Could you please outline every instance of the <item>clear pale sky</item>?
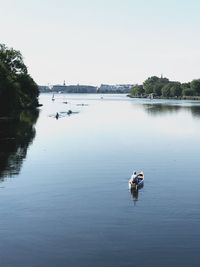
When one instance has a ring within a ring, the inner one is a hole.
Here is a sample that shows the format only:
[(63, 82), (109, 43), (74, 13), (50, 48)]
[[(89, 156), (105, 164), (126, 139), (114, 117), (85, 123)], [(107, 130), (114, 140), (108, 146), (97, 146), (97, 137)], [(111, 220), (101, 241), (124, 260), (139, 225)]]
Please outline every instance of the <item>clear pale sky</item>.
[(187, 81), (200, 77), (200, 0), (194, 0), (66, 0), (0, 0), (0, 43), (4, 43), (8, 46), (21, 51), (30, 74), (38, 84), (62, 84), (65, 79), (66, 84), (89, 84), (98, 85), (102, 83), (116, 84), (121, 83), (141, 83), (148, 77), (154, 75), (164, 75), (172, 80)]

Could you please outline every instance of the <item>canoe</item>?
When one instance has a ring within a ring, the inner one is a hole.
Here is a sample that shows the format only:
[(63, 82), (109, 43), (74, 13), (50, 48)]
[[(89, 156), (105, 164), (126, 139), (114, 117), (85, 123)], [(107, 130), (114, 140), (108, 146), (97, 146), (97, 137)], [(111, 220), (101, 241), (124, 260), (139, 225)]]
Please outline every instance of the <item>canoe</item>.
[(139, 188), (143, 186), (144, 182), (144, 173), (145, 172), (141, 171), (136, 174), (137, 182), (133, 182), (132, 179), (133, 178), (130, 178), (128, 183), (129, 187), (129, 189), (133, 189), (137, 190)]

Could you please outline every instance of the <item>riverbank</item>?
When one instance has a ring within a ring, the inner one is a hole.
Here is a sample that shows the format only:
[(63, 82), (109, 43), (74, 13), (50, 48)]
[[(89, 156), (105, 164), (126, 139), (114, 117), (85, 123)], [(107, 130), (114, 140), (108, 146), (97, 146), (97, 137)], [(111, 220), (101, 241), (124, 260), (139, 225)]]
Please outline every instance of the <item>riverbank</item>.
[(146, 96), (139, 96), (127, 95), (127, 97), (132, 98), (140, 98), (159, 99), (175, 100), (200, 100), (200, 96), (190, 96), (174, 97), (161, 97), (155, 96), (151, 98), (152, 97)]

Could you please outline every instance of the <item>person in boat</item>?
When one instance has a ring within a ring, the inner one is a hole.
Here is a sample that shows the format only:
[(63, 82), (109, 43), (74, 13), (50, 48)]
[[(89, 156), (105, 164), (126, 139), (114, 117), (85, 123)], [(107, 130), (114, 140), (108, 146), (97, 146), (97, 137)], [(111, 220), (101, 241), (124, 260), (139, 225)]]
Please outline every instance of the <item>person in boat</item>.
[(136, 183), (137, 185), (138, 181), (138, 177), (136, 171), (134, 171), (131, 177), (132, 183)]

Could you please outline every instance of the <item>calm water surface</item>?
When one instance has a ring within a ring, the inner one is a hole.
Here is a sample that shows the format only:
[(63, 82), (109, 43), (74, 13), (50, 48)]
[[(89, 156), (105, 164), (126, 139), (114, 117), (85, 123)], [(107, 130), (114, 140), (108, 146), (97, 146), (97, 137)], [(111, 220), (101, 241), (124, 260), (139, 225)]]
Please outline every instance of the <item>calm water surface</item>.
[[(22, 114), (22, 121), (16, 124), (0, 121), (0, 203), (0, 267), (86, 267), (173, 266), (177, 267), (200, 266), (199, 248), (200, 244), (200, 214), (199, 210), (200, 196), (200, 166), (199, 162), (200, 142), (200, 102), (128, 99), (124, 96), (116, 95), (104, 95), (102, 99), (97, 95), (69, 95), (59, 94), (55, 96), (55, 101), (51, 101), (51, 95), (45, 94), (40, 96), (40, 102), (44, 104), (39, 113), (32, 117)], [(145, 174), (145, 186), (136, 193), (131, 194), (128, 189), (128, 180), (133, 170), (142, 170)], [(77, 113), (68, 116), (66, 113), (69, 109)], [(57, 111), (60, 115), (59, 119), (54, 118)]]

